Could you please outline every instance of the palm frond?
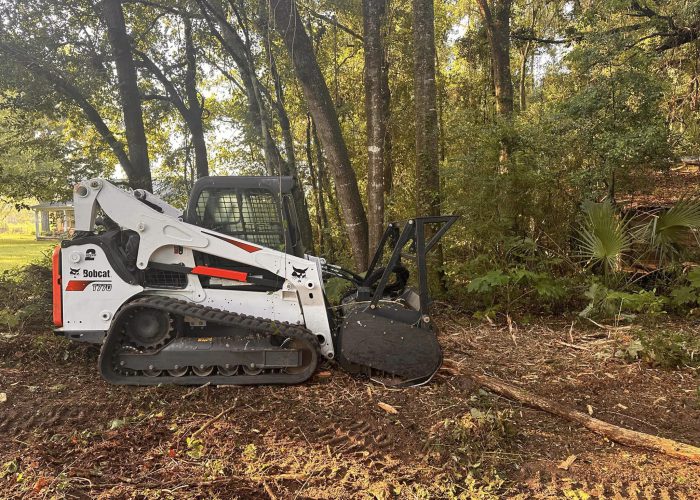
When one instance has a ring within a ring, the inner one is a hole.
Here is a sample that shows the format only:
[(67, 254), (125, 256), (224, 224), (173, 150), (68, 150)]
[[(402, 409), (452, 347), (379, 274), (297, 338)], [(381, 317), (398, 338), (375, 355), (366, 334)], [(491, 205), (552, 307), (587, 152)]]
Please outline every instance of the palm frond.
[(632, 239), (628, 231), (628, 224), (626, 220), (619, 219), (609, 200), (602, 203), (586, 202), (582, 207), (586, 215), (586, 220), (578, 235), (578, 241), (580, 245), (579, 251), (581, 257), (589, 267), (597, 265), (601, 266), (606, 274), (618, 269), (623, 256), (630, 250)]
[(642, 228), (642, 233), (650, 247), (656, 254), (660, 262), (674, 258), (679, 252), (679, 246), (690, 231), (700, 229), (700, 198), (683, 198), (672, 207), (659, 215), (655, 215), (650, 222)]

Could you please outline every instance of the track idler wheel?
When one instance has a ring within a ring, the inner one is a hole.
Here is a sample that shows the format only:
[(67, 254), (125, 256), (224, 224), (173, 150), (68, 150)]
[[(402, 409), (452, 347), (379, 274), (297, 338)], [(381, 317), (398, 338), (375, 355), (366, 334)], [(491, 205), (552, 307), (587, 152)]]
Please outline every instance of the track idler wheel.
[(171, 336), (172, 329), (171, 320), (168, 313), (150, 308), (139, 308), (131, 313), (126, 323), (126, 329), (128, 341), (132, 343), (138, 348), (145, 350), (154, 350), (165, 345)]

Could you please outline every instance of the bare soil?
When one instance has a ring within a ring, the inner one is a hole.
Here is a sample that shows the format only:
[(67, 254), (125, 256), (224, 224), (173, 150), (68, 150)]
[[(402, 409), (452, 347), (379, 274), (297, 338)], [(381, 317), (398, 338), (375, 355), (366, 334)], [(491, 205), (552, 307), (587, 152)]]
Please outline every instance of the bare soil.
[[(672, 458), (619, 446), (570, 423), (482, 391), (460, 372), (463, 367), (480, 370), (613, 423), (700, 446), (700, 375), (693, 369), (664, 370), (640, 362), (628, 363), (613, 354), (630, 339), (628, 330), (611, 331), (555, 318), (510, 328), (476, 323), (446, 307), (437, 317), (447, 362), (430, 384), (419, 388), (396, 390), (347, 375), (334, 366), (325, 367), (307, 384), (291, 387), (119, 387), (107, 385), (96, 372), (97, 350), (43, 333), (0, 334), (0, 393), (7, 394), (0, 404), (0, 498), (524, 498), (700, 498), (700, 467)], [(681, 327), (700, 332), (697, 324), (685, 323)], [(379, 403), (392, 406), (398, 413), (387, 412)], [(229, 410), (219, 420), (210, 421), (223, 410)]]

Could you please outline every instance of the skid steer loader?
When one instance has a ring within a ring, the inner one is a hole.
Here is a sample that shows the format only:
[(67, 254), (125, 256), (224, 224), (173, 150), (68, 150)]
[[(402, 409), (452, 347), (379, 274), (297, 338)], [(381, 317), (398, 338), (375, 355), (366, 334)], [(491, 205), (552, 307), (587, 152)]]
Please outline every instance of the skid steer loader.
[[(53, 319), (56, 333), (72, 340), (100, 344), (99, 369), (105, 380), (117, 384), (295, 384), (309, 379), (321, 359), (335, 360), (352, 373), (382, 374), (405, 386), (428, 382), (439, 367), (443, 358), (427, 309), (429, 301), (425, 257), (455, 220), (454, 216), (418, 218), (387, 227), (365, 278), (303, 252), (293, 199), (294, 181), (288, 177), (207, 177), (196, 181), (185, 213), (145, 190), (126, 191), (101, 178), (81, 182), (74, 187), (75, 235), (55, 248), (53, 255)], [(323, 281), (333, 277), (349, 281), (351, 288), (339, 306), (329, 307)], [(416, 260), (418, 293), (406, 286), (410, 275), (401, 260)]]

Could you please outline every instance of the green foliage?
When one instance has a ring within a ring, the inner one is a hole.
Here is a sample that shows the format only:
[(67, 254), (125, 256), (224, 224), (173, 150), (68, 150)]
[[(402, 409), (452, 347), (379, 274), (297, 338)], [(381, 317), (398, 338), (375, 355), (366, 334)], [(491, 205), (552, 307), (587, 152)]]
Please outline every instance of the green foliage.
[(513, 412), (509, 409), (501, 410), (472, 408), (459, 418), (445, 420), (444, 425), (450, 439), (456, 443), (461, 452), (470, 452), (497, 449), (515, 436), (516, 430), (513, 419)]
[(510, 314), (512, 308), (519, 305), (527, 299), (536, 300), (540, 303), (555, 303), (563, 298), (567, 292), (564, 280), (555, 278), (547, 273), (530, 271), (522, 268), (515, 267), (504, 270), (498, 269), (489, 271), (484, 275), (473, 278), (467, 286), (467, 291), (480, 296), (491, 304), (487, 311), (482, 311), (477, 316), (491, 316), (502, 307), (506, 314)]
[(623, 349), (619, 350), (616, 354), (631, 361), (640, 359), (660, 367), (671, 369), (687, 366), (695, 368), (700, 367), (700, 335), (693, 331), (671, 330), (663, 329), (661, 330), (645, 330), (638, 334), (639, 338), (632, 341)]
[(5, 462), (0, 469), (0, 479), (3, 479), (14, 474), (17, 474), (18, 482), (20, 475), (20, 470), (19, 461), (16, 459), (11, 461)]
[(610, 202), (606, 201), (602, 203), (585, 202), (582, 207), (586, 215), (585, 221), (579, 232), (580, 254), (587, 267), (599, 266), (606, 275), (619, 270), (620, 263), (630, 249), (632, 239), (627, 230), (628, 223), (617, 216)]
[(204, 444), (202, 440), (197, 438), (187, 437), (186, 439), (187, 451), (187, 455), (191, 458), (195, 460), (199, 460), (204, 454)]
[(56, 200), (62, 201), (69, 199), (72, 193), (72, 185), (80, 179), (92, 177), (100, 169), (100, 165), (89, 161), (79, 152), (74, 150), (60, 123), (36, 113), (28, 112), (14, 107), (1, 95), (2, 89), (0, 86), (0, 198), (6, 198), (20, 205), (27, 199), (35, 199), (51, 201)]
[(0, 327), (12, 330), (17, 328), (30, 329), (36, 329), (48, 327), (51, 321), (52, 299), (50, 262), (48, 256), (43, 261), (16, 269), (5, 271), (0, 274)]
[(700, 229), (700, 199), (688, 198), (682, 198), (669, 209), (654, 215), (650, 222), (638, 229), (639, 238), (649, 245), (651, 250), (656, 256), (660, 263), (666, 263), (681, 255), (682, 245), (688, 238), (690, 231)]
[(590, 301), (585, 309), (578, 314), (586, 318), (599, 318), (632, 319), (637, 314), (644, 314), (655, 315), (664, 313), (664, 309), (669, 300), (665, 297), (657, 295), (655, 291), (640, 290), (635, 292), (629, 292), (613, 290), (594, 280), (584, 295)]
[(684, 281), (686, 284), (674, 288), (671, 292), (671, 301), (673, 305), (681, 307), (687, 307), (700, 305), (700, 267), (694, 267), (687, 275)]
[(339, 305), (345, 293), (352, 287), (351, 283), (346, 280), (339, 278), (331, 278), (324, 282), (325, 293), (328, 300), (331, 305)]

